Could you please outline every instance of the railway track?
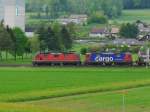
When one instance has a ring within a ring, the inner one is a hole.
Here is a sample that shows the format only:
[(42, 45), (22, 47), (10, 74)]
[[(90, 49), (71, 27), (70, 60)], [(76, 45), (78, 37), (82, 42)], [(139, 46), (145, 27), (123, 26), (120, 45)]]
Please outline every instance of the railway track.
[(31, 64), (0, 64), (0, 67), (33, 67), (33, 65)]
[(106, 68), (106, 67), (109, 68), (115, 67), (119, 68), (117, 67), (122, 68), (127, 67), (125, 68), (134, 67), (143, 67), (147, 66), (145, 65), (140, 66), (135, 63), (132, 64), (134, 65), (83, 65), (85, 64), (77, 65), (58, 65), (60, 64), (52, 65), (53, 66), (48, 65), (34, 66), (31, 64), (0, 64), (0, 67), (36, 67), (34, 68), (39, 67), (78, 67), (76, 68), (81, 67), (93, 67)]

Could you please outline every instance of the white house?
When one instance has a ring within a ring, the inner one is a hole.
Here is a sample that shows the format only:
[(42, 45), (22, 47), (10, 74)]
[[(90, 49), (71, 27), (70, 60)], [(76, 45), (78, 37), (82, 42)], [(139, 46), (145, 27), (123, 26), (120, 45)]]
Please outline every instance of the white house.
[(112, 27), (111, 30), (110, 34), (112, 38), (113, 37), (118, 37), (119, 32), (119, 28), (115, 27)]
[(88, 16), (84, 14), (76, 15), (78, 14), (74, 15), (76, 14), (72, 15), (71, 14), (69, 18), (77, 24), (84, 24), (85, 23), (86, 25), (88, 17)]
[(60, 18), (56, 20), (61, 24), (66, 25), (70, 23), (79, 24), (83, 25), (81, 24), (86, 24), (87, 22), (88, 16), (86, 15), (70, 15), (70, 16), (66, 18), (67, 17), (63, 18)]
[(5, 25), (7, 25), (12, 28), (15, 27), (20, 27), (24, 32), (25, 28), (25, 0), (0, 0), (0, 21), (2, 21), (3, 20)]
[(97, 37), (102, 38), (106, 37), (106, 36), (108, 33), (106, 29), (107, 28), (93, 28), (90, 33), (89, 36), (92, 37)]
[(147, 24), (142, 22), (138, 22), (140, 23), (137, 23), (139, 31), (141, 32), (139, 33), (150, 33), (150, 25)]

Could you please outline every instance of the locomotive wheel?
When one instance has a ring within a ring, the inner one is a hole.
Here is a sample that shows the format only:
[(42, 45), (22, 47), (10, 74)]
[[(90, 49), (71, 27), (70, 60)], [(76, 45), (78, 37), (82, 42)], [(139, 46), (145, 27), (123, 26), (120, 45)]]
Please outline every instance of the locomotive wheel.
[(133, 66), (133, 63), (128, 63), (129, 66)]
[(138, 66), (146, 66), (146, 63), (140, 63), (139, 61)]
[(38, 63), (36, 63), (36, 67), (37, 65), (38, 67), (42, 65)]
[(81, 62), (77, 62), (76, 65), (76, 66), (80, 66), (81, 64)]
[(32, 64), (34, 68), (35, 67), (38, 65), (35, 63)]
[(112, 63), (106, 63), (103, 65), (108, 66), (112, 66)]
[(63, 64), (61, 61), (60, 66), (64, 66), (64, 62)]
[(53, 66), (56, 64), (52, 63), (49, 65)]

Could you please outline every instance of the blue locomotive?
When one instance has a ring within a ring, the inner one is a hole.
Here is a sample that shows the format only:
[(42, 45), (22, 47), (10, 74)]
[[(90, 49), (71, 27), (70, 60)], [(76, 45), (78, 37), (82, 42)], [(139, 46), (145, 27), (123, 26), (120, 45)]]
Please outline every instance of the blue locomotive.
[(122, 64), (127, 65), (132, 65), (133, 59), (132, 60), (132, 55), (129, 53), (114, 53), (110, 52), (106, 53), (107, 52), (103, 52), (101, 53), (87, 53), (86, 55), (85, 64), (88, 65), (92, 64), (103, 65), (124, 65)]

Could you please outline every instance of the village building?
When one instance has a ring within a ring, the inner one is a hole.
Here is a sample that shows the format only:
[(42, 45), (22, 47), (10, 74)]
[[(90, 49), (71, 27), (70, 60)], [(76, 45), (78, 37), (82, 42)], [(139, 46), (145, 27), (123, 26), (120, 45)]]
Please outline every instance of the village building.
[(36, 29), (26, 27), (25, 32), (26, 36), (29, 37), (33, 37), (34, 35), (34, 30)]
[(93, 28), (90, 33), (89, 36), (89, 37), (93, 37), (96, 38), (94, 37), (105, 38), (108, 34), (108, 32), (106, 28)]
[(61, 24), (66, 25), (70, 23), (78, 24), (83, 25), (83, 24), (87, 24), (87, 22), (88, 16), (86, 15), (69, 15), (71, 16), (57, 19), (57, 21)]
[(137, 23), (136, 23), (140, 32), (140, 34), (146, 34), (150, 33), (150, 25), (147, 24), (143, 22), (139, 22)]
[(115, 37), (114, 38), (118, 37), (119, 32), (119, 28), (115, 27), (112, 27), (111, 30), (111, 37)]
[(119, 32), (119, 28), (115, 27), (112, 27), (110, 31), (108, 28), (93, 28), (90, 33), (89, 36), (92, 37), (98, 37), (102, 38), (107, 37), (114, 37), (114, 38), (118, 37)]
[(21, 28), (24, 32), (25, 30), (25, 0), (0, 0), (0, 21), (4, 21), (4, 24), (7, 25), (12, 28), (17, 27)]
[(75, 24), (86, 24), (87, 22), (88, 16), (83, 14), (84, 15), (70, 15), (70, 17), (69, 18), (73, 21), (77, 23)]

